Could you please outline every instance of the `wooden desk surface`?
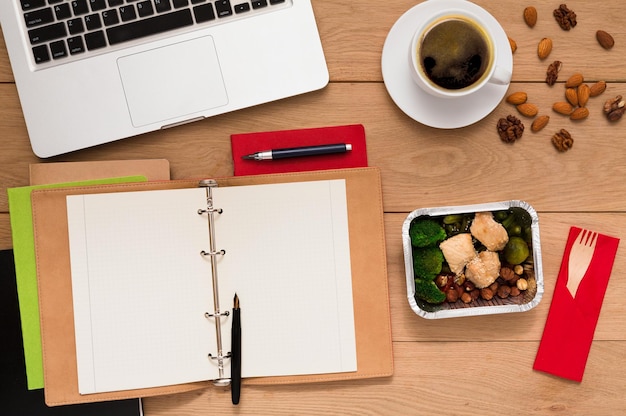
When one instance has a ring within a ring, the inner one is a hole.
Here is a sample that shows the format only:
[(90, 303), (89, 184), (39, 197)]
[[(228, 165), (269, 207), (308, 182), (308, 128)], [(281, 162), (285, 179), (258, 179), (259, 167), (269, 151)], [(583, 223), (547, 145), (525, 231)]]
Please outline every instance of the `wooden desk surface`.
[[(382, 169), (395, 365), (394, 377), (353, 382), (281, 387), (244, 387), (240, 406), (232, 407), (229, 392), (217, 389), (145, 400), (145, 415), (306, 414), (480, 414), (484, 415), (519, 414), (597, 415), (622, 414), (626, 411), (626, 272), (625, 247), (620, 245), (582, 383), (573, 383), (531, 370), (550, 305), (569, 227), (575, 224), (622, 238), (626, 225), (626, 119), (610, 124), (601, 112), (605, 99), (626, 93), (626, 32), (621, 1), (571, 1), (566, 4), (578, 14), (578, 24), (570, 33), (559, 29), (551, 15), (558, 2), (534, 1), (540, 20), (532, 30), (522, 21), (524, 2), (476, 0), (496, 17), (519, 48), (514, 55), (513, 81), (509, 91), (525, 91), (551, 120), (547, 128), (538, 134), (530, 133), (530, 119), (522, 119), (527, 129), (522, 139), (511, 146), (501, 142), (496, 133), (496, 120), (517, 111), (503, 101), (489, 117), (470, 127), (448, 131), (432, 129), (414, 122), (395, 106), (383, 85), (380, 62), (384, 39), (395, 21), (417, 2), (405, 0), (372, 1), (313, 1), (332, 82), (323, 90), (164, 131), (158, 132), (54, 158), (49, 161), (74, 161), (142, 158), (168, 158), (173, 178), (231, 175), (230, 133), (362, 123), (366, 128), (369, 163)], [(406, 300), (400, 227), (408, 212), (420, 207), (487, 202), (521, 198), (532, 204), (539, 213), (546, 290), (541, 304), (527, 313), (431, 321), (425, 320), (412, 313)], [(12, 247), (5, 188), (28, 185), (28, 163), (42, 162), (31, 151), (4, 43), (0, 45), (0, 248)], [(589, 102), (590, 117), (577, 123), (551, 112), (552, 103), (563, 100), (563, 83), (548, 88), (544, 81), (547, 64), (555, 59), (563, 61), (559, 82), (580, 71), (588, 81), (607, 80), (607, 92)], [(552, 134), (562, 128), (569, 130), (576, 141), (570, 152), (558, 153), (549, 141)], [(544, 63), (536, 57), (537, 44), (543, 36), (554, 39), (554, 51)], [(613, 34), (616, 46), (607, 52), (594, 39), (598, 28)]]

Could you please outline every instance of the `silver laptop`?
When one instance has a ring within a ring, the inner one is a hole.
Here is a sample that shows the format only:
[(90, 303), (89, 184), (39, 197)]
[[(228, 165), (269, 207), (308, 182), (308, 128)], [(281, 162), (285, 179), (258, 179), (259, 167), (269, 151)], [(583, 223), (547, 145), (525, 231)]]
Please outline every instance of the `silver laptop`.
[(34, 154), (44, 158), (112, 141), (323, 88), (330, 80), (310, 0), (0, 0), (0, 20)]

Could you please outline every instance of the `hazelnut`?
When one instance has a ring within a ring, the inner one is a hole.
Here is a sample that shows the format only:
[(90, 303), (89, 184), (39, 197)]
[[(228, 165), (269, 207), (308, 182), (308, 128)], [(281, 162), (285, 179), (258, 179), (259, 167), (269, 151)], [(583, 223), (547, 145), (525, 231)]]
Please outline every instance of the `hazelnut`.
[(500, 271), (500, 275), (505, 281), (509, 281), (513, 279), (514, 279), (515, 275), (514, 270), (508, 267), (502, 267)]
[(494, 292), (489, 288), (484, 288), (480, 290), (480, 295), (482, 299), (487, 300), (487, 301), (492, 299), (494, 295)]
[(446, 275), (440, 274), (435, 278), (435, 282), (437, 286), (437, 287), (441, 288), (445, 287), (448, 283), (448, 276)]
[(465, 281), (463, 285), (464, 289), (466, 292), (470, 292), (474, 290), (475, 288), (475, 287), (474, 283), (468, 280), (469, 281)]
[(518, 286), (511, 286), (510, 289), (510, 296), (515, 297), (515, 296), (519, 296), (521, 292), (517, 287)]
[(472, 300), (470, 293), (466, 292), (461, 296), (461, 300), (465, 303), (467, 304), (471, 302)]
[(516, 283), (516, 287), (521, 291), (527, 290), (528, 288), (528, 282), (526, 279), (522, 278), (520, 278)]
[(470, 294), (472, 301), (477, 300), (480, 296), (480, 291), (479, 289), (475, 289), (471, 291)]
[(497, 294), (500, 298), (504, 299), (508, 298), (511, 292), (511, 288), (509, 286), (505, 285), (501, 285), (498, 289)]
[(513, 270), (516, 275), (520, 276), (524, 273), (524, 269), (522, 265), (520, 264), (516, 265), (515, 265)]
[(459, 295), (456, 289), (452, 288), (450, 288), (446, 293), (446, 298), (447, 302), (454, 303), (458, 300), (459, 296)]

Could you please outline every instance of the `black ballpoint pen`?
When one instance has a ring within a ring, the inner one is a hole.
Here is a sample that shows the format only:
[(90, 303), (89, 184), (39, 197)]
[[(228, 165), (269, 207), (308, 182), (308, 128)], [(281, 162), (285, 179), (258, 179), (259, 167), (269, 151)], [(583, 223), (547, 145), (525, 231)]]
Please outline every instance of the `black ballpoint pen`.
[(233, 404), (238, 404), (240, 399), (241, 381), (241, 332), (240, 309), (238, 296), (235, 294), (234, 299), (234, 303), (232, 317), (231, 340), (231, 396)]
[(258, 152), (244, 156), (243, 159), (252, 160), (271, 160), (296, 157), (320, 155), (338, 153), (344, 153), (352, 150), (352, 145), (344, 143), (337, 143), (333, 144), (330, 144), (311, 146), (275, 149)]

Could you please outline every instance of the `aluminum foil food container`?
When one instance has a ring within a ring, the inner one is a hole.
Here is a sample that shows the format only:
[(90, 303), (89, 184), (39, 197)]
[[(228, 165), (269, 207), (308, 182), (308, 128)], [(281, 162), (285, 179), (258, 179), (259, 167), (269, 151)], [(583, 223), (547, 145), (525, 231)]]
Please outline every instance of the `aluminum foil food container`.
[[(518, 200), (507, 201), (472, 205), (425, 208), (416, 209), (408, 215), (403, 224), (402, 230), (408, 301), (413, 311), (418, 315), (427, 319), (434, 319), (520, 312), (528, 311), (538, 305), (543, 295), (544, 288), (538, 216), (534, 208), (524, 201)], [(531, 248), (529, 257), (524, 264), (529, 283), (528, 289), (517, 296), (504, 299), (495, 296), (490, 300), (478, 299), (467, 304), (459, 300), (454, 303), (445, 302), (440, 304), (431, 304), (415, 297), (415, 278), (413, 264), (413, 253), (409, 231), (411, 223), (414, 219), (422, 216), (439, 217), (452, 214), (469, 214), (488, 211), (493, 212), (520, 208), (527, 212), (531, 219)]]

